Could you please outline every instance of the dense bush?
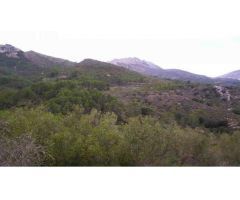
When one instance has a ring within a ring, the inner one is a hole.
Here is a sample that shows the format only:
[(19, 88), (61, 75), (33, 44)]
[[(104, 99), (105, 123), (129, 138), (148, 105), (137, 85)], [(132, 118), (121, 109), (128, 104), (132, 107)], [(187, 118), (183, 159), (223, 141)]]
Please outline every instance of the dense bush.
[(7, 70), (0, 68), (0, 165), (9, 166), (143, 166), (185, 166), (240, 165), (240, 133), (232, 131), (237, 127), (238, 115), (238, 107), (234, 105), (232, 123), (234, 127), (230, 127), (223, 109), (219, 105), (225, 105), (216, 93), (215, 89), (211, 86), (194, 85), (189, 83), (179, 81), (148, 79), (134, 72), (108, 64), (100, 63), (87, 59), (84, 64), (66, 72), (62, 69), (53, 68), (45, 73), (40, 71), (44, 78), (39, 77), (33, 80), (10, 75), (15, 68)]
[(48, 110), (54, 113), (61, 113), (65, 114), (73, 110), (74, 106), (79, 105), (84, 108), (87, 113), (94, 108), (100, 111), (105, 112), (109, 111), (114, 112), (120, 117), (122, 114), (120, 102), (115, 98), (105, 94), (101, 90), (109, 88), (106, 84), (99, 81), (59, 81), (55, 82), (42, 82), (36, 83), (29, 87), (24, 88), (20, 90), (10, 89), (3, 90), (0, 94), (0, 108), (4, 109), (12, 107), (25, 106), (32, 106), (43, 104), (47, 106)]
[(0, 113), (0, 124), (1, 144), (0, 165), (43, 165), (66, 166), (141, 166), (195, 166), (232, 165), (236, 166), (240, 164), (240, 137), (239, 133), (217, 135), (197, 129), (183, 128), (175, 124), (165, 124), (151, 117), (138, 117), (130, 118), (127, 124), (117, 125), (117, 115), (110, 113), (103, 113), (93, 110), (88, 114), (84, 114), (83, 110), (77, 107), (71, 112), (65, 115), (55, 115), (48, 112), (43, 106), (35, 109), (26, 109), (20, 108), (10, 111), (5, 111)]

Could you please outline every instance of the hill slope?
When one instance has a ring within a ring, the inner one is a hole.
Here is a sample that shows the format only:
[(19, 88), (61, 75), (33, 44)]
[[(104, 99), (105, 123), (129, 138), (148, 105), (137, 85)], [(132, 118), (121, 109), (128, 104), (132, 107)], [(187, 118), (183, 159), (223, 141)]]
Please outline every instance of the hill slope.
[(3, 76), (22, 76), (30, 78), (36, 77), (38, 78), (43, 77), (48, 74), (49, 74), (54, 71), (54, 70), (59, 72), (63, 71), (63, 68), (75, 67), (76, 63), (66, 60), (45, 55), (32, 51), (25, 52), (11, 45), (7, 44), (5, 45), (0, 45), (0, 75)]
[(240, 80), (240, 70), (236, 70), (238, 71), (234, 71), (221, 76), (218, 78), (226, 78)]
[(91, 78), (98, 79), (106, 81), (110, 83), (121, 84), (125, 84), (131, 82), (139, 82), (144, 81), (145, 77), (138, 73), (106, 62), (103, 62), (91, 59), (86, 59), (76, 65), (77, 71), (77, 73), (85, 77), (89, 77)]
[(76, 65), (76, 63), (69, 61), (64, 59), (58, 58), (53, 57), (42, 54), (32, 51), (28, 51), (24, 53), (24, 56), (34, 64), (39, 66), (42, 67), (53, 67), (57, 66), (66, 67), (72, 67)]
[(115, 65), (123, 67), (133, 71), (135, 71), (145, 75), (151, 75), (153, 76), (157, 73), (155, 72), (159, 73), (160, 71), (164, 71), (163, 69), (156, 65), (152, 63), (142, 60), (141, 60), (137, 58), (124, 58), (120, 59), (115, 59), (110, 62), (111, 63)]
[(42, 71), (39, 67), (34, 64), (29, 60), (26, 58), (23, 51), (14, 47), (10, 45), (6, 44), (7, 45), (0, 45), (0, 74), (3, 75), (13, 75), (11, 74), (27, 76), (28, 75), (33, 75)]
[(211, 82), (213, 81), (209, 78), (205, 76), (194, 74), (186, 71), (175, 69), (163, 69), (156, 65), (147, 61), (141, 60), (137, 58), (125, 58), (121, 59), (116, 59), (111, 61), (110, 63), (138, 72), (145, 75), (155, 76), (160, 78), (169, 79), (174, 79), (187, 81), (200, 82)]
[[(224, 166), (240, 166), (240, 100), (240, 86), (233, 86), (229, 87), (218, 85), (214, 78), (214, 84), (195, 83), (178, 80), (164, 80), (160, 78), (147, 77), (142, 74), (156, 76), (155, 71), (161, 71), (162, 75), (170, 73), (173, 79), (180, 76), (187, 80), (189, 73), (179, 70), (165, 70), (145, 61), (141, 62), (141, 69), (138, 65), (131, 65), (141, 72), (141, 74), (132, 70), (112, 64), (90, 59), (86, 59), (72, 67), (51, 67), (52, 63), (47, 62), (49, 57), (36, 55), (41, 61), (35, 63), (24, 56), (24, 52), (11, 46), (0, 47), (0, 69), (8, 70), (8, 76), (13, 80), (0, 79), (0, 165), (13, 166), (122, 166)], [(18, 74), (25, 75), (24, 80), (15, 78)], [(27, 83), (35, 72), (37, 78)]]

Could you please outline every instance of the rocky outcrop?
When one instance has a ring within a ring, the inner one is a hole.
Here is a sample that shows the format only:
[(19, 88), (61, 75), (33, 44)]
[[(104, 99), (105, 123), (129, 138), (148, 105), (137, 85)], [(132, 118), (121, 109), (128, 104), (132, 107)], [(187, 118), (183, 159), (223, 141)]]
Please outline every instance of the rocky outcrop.
[(18, 58), (19, 58), (19, 52), (21, 52), (21, 50), (11, 45), (7, 44), (3, 45), (0, 45), (0, 53), (4, 53), (7, 57)]
[(222, 99), (227, 100), (229, 102), (231, 99), (231, 95), (228, 89), (227, 89), (222, 86), (214, 86), (214, 87), (219, 95), (220, 95)]

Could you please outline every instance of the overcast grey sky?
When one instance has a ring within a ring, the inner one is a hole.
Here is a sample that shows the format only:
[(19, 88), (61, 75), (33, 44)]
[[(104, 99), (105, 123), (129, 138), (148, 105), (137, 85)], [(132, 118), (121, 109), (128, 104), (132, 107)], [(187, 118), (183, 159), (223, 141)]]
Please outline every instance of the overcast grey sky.
[(191, 72), (213, 76), (217, 76), (235, 70), (240, 69), (240, 30), (239, 21), (240, 17), (239, 6), (239, 2), (232, 0), (180, 0), (169, 0), (165, 1), (157, 0), (123, 0), (119, 1), (111, 0), (63, 0), (59, 1), (53, 0), (43, 0), (39, 1), (27, 0), (15, 0), (1, 1), (1, 13), (0, 24), (0, 44), (10, 43), (24, 50), (33, 50), (50, 55), (64, 58), (75, 61), (80, 61), (85, 58), (92, 58), (107, 61), (115, 58), (128, 57), (138, 57), (152, 62), (164, 68), (177, 68), (187, 70)]

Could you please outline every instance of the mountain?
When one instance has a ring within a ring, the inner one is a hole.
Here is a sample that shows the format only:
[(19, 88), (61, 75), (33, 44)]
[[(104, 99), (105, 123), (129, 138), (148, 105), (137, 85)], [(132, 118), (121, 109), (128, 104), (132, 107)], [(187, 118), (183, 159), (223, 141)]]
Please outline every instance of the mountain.
[(23, 51), (11, 45), (7, 44), (5, 45), (0, 45), (0, 75), (13, 75), (11, 74), (20, 75), (31, 75), (35, 73), (37, 70), (37, 72), (41, 71), (39, 67), (34, 65), (31, 61), (26, 58)]
[(28, 78), (39, 79), (46, 77), (54, 78), (65, 78), (69, 77), (82, 78), (86, 79), (86, 77), (91, 78), (103, 80), (111, 83), (122, 84), (126, 83), (133, 82), (144, 79), (144, 77), (138, 73), (118, 66), (116, 65), (91, 59), (86, 59), (79, 63), (75, 63), (64, 59), (52, 57), (32, 51), (25, 52), (11, 45), (7, 44), (5, 45), (0, 45), (0, 75), (5, 77), (6, 76), (10, 77), (15, 76), (23, 76)]
[(218, 78), (224, 78), (233, 79), (240, 80), (240, 70), (236, 70), (238, 71), (234, 71), (224, 75), (223, 75)]
[(55, 66), (68, 67), (73, 67), (76, 63), (69, 61), (64, 59), (58, 58), (53, 57), (42, 54), (32, 51), (26, 51), (28, 52), (24, 52), (24, 56), (34, 64), (39, 66), (42, 67), (51, 67)]
[(147, 75), (154, 75), (157, 73), (155, 72), (164, 71), (163, 69), (158, 66), (154, 64), (153, 63), (138, 59), (139, 58), (123, 58), (121, 59), (115, 59), (110, 62), (111, 63), (115, 65), (123, 67), (133, 71), (135, 71), (142, 74)]
[(53, 77), (57, 78), (62, 77), (69, 77), (72, 72), (76, 70), (80, 73), (84, 73), (90, 76), (101, 76), (101, 78), (106, 78), (114, 82), (113, 79), (122, 83), (125, 81), (128, 82), (135, 79), (143, 78), (145, 76), (151, 76), (162, 79), (168, 79), (188, 81), (203, 83), (209, 83), (231, 85), (239, 84), (240, 76), (240, 71), (233, 72), (218, 78), (214, 79), (201, 75), (194, 74), (189, 72), (177, 69), (164, 69), (150, 62), (138, 59), (139, 58), (131, 58), (115, 59), (108, 63), (90, 59), (86, 59), (80, 63), (73, 62), (63, 59), (49, 56), (32, 51), (25, 52), (9, 44), (0, 45), (0, 76), (13, 76), (11, 75), (24, 76), (30, 78), (36, 78)]
[(0, 45), (1, 64), (3, 65), (3, 63), (4, 59), (10, 61), (6, 63), (9, 64), (9, 63), (12, 58), (12, 63), (14, 59), (17, 62), (23, 61), (23, 60), (28, 63), (31, 63), (31, 65), (42, 67), (42, 68), (47, 67), (54, 67), (58, 66), (65, 67), (72, 67), (76, 65), (76, 63), (63, 59), (49, 56), (32, 51), (29, 51), (25, 52), (9, 44), (4, 44), (6, 45)]
[(5, 45), (0, 45), (0, 52), (1, 54), (5, 54), (7, 57), (12, 58), (19, 58), (19, 54), (21, 51), (21, 50), (11, 45), (7, 44)]
[(137, 59), (126, 59), (121, 62), (127, 67), (121, 67), (120, 60), (114, 64), (90, 59), (86, 59), (73, 65), (67, 61), (47, 56), (34, 52), (27, 53), (10, 45), (1, 45), (0, 50), (0, 166), (133, 166), (240, 166), (240, 158), (240, 93), (239, 86), (227, 87), (219, 83), (223, 80), (240, 82), (238, 80), (221, 78), (217, 79), (210, 79), (214, 84), (203, 84), (176, 80), (164, 79), (160, 77), (175, 79), (194, 80), (206, 79), (201, 76), (180, 70), (165, 70), (151, 63)]
[(58, 67), (59, 71), (62, 67), (71, 67), (75, 66), (76, 63), (72, 62), (62, 59), (44, 55), (36, 52), (32, 51), (25, 52), (9, 44), (4, 44), (6, 45), (0, 45), (0, 75), (8, 76), (11, 75), (27, 76), (30, 77), (43, 75), (51, 72), (53, 68)]
[(186, 71), (175, 69), (163, 69), (160, 67), (150, 62), (146, 61), (136, 58), (124, 58), (122, 59), (115, 59), (110, 62), (110, 63), (135, 71), (144, 75), (148, 75), (166, 79), (172, 79), (189, 81), (198, 82), (212, 82), (212, 79), (208, 77), (201, 75), (194, 74)]
[(76, 65), (77, 73), (85, 77), (95, 78), (94, 79), (106, 81), (110, 83), (117, 84), (125, 84), (131, 82), (139, 82), (144, 81), (145, 77), (139, 73), (132, 71), (116, 65), (110, 63), (104, 62), (99, 61), (91, 59), (86, 59)]

